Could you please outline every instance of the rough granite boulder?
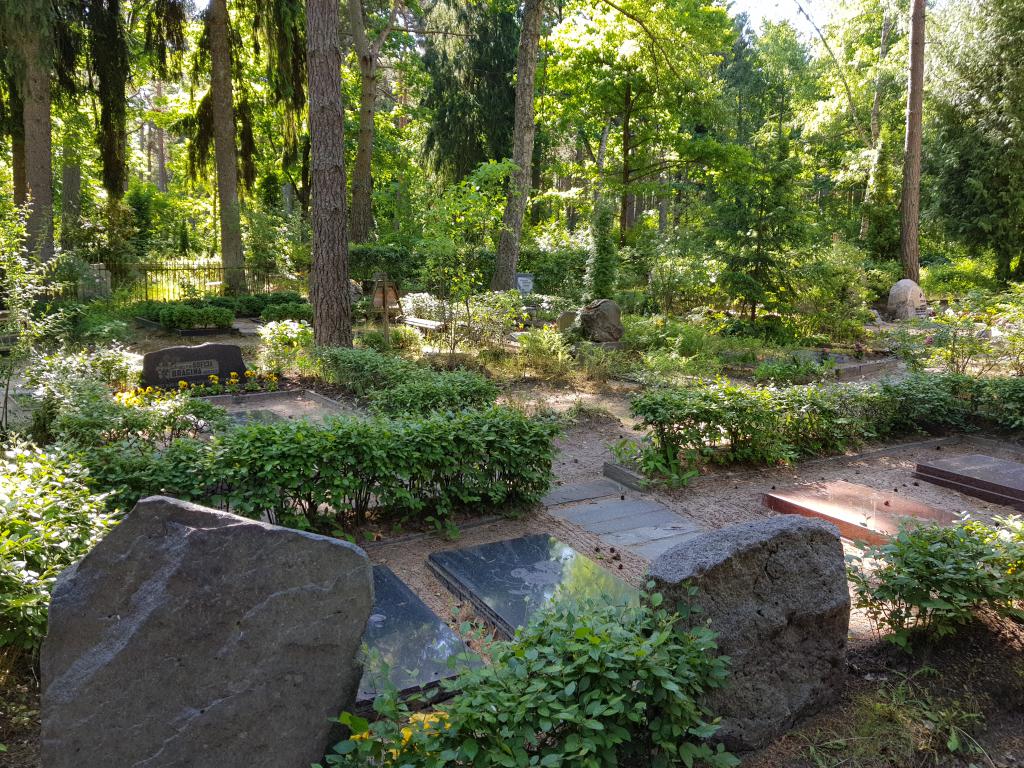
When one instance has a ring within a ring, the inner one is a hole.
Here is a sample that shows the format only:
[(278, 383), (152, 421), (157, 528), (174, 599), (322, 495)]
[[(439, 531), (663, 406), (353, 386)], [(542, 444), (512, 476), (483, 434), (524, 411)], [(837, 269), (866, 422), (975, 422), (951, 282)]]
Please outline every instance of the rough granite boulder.
[(361, 672), (356, 658), (373, 599), (371, 566), (364, 551), (346, 542), (266, 524), (157, 495), (144, 500), (83, 559), (60, 577), (52, 595), (48, 634), (42, 649), (42, 763), (49, 768), (299, 768), (321, 760), (330, 737), (330, 719), (354, 703)]
[(585, 306), (578, 312), (578, 319), (584, 338), (593, 342), (618, 342), (624, 334), (624, 327), (621, 321), (621, 311), (617, 303), (609, 299), (596, 299)]
[(731, 658), (726, 686), (710, 695), (707, 704), (723, 718), (721, 730), (716, 735), (729, 749), (741, 751), (762, 747), (807, 715), (814, 713), (837, 698), (844, 682), (850, 606), (843, 552), (838, 531), (832, 524), (793, 515), (785, 515), (710, 532), (667, 551), (653, 563), (649, 572), (670, 605), (688, 601), (686, 589), (689, 583), (699, 588), (695, 601), (702, 611), (685, 620), (690, 625), (707, 622), (718, 635), (719, 652)]
[(887, 308), (887, 314), (891, 319), (902, 320), (916, 318), (918, 310), (927, 309), (927, 300), (919, 285), (913, 280), (905, 278), (897, 282), (891, 289), (888, 297)]

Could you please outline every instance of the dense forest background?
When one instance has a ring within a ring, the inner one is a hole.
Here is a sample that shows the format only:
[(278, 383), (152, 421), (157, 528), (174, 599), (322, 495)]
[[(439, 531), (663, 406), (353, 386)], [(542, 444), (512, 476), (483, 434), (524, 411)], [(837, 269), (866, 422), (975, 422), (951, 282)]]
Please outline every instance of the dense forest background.
[[(538, 292), (579, 298), (596, 242), (615, 243), (619, 256), (609, 286), (628, 311), (653, 302), (662, 311), (683, 312), (700, 304), (782, 314), (823, 291), (882, 295), (900, 275), (900, 216), (908, 78), (910, 2), (841, 0), (808, 40), (787, 23), (752, 27), (725, 4), (688, 0), (474, 1), (348, 0), (338, 10), (347, 202), (340, 204), (355, 278), (383, 269), (409, 289), (458, 276), (478, 288), (511, 286), (496, 264), (534, 273)], [(311, 263), (311, 191), (317, 163), (310, 141), (310, 85), (315, 61), (302, 0), (214, 0), (203, 9), (186, 0), (8, 0), (0, 14), (0, 186), (6, 206), (27, 202), (29, 240), (43, 252), (57, 248), (79, 264), (104, 262), (126, 291), (141, 269), (165, 265), (222, 265), (217, 281), (235, 292), (274, 282), (304, 283)], [(920, 250), (925, 292), (939, 297), (1024, 279), (1024, 156), (1020, 128), (1024, 105), (1024, 1), (956, 0), (927, 9)], [(526, 191), (520, 237), (513, 202), (519, 187)], [(184, 269), (178, 292), (206, 290)], [(532, 77), (529, 104), (516, 89)]]

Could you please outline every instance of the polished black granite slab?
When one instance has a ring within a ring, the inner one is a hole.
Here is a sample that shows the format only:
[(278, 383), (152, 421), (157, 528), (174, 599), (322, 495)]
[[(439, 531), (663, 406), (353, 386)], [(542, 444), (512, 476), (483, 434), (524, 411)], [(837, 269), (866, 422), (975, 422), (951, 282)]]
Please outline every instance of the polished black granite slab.
[(454, 594), (471, 602), (477, 613), (507, 637), (511, 637), (517, 628), (526, 624), (537, 610), (562, 597), (589, 597), (625, 604), (638, 600), (638, 591), (562, 542), (547, 534), (537, 534), (515, 539), (433, 554), (427, 559), (430, 567)]
[[(409, 694), (435, 686), (442, 680), (455, 675), (458, 668), (481, 663), (475, 658), (462, 657), (469, 652), (463, 641), (386, 566), (377, 564), (374, 568), (374, 605), (363, 638), (365, 648), (364, 669), (357, 698), (357, 708), (364, 709), (371, 705), (374, 698), (386, 688), (385, 674), (401, 694)], [(454, 667), (449, 664), (449, 659), (454, 659)]]

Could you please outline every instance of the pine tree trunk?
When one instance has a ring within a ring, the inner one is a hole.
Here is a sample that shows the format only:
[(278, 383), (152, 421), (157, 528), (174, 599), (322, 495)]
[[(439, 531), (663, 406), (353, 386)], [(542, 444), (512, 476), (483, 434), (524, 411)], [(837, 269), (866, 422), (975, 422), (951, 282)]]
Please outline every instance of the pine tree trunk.
[(627, 233), (631, 227), (631, 215), (634, 202), (630, 192), (631, 170), (630, 164), (631, 156), (631, 116), (633, 104), (631, 85), (627, 82), (624, 103), (622, 141), (622, 165), (621, 178), (622, 188), (620, 200), (620, 223), (619, 244), (624, 246)]
[(374, 228), (372, 201), (373, 186), (372, 171), (372, 158), (375, 135), (375, 120), (377, 89), (377, 70), (375, 57), (359, 55), (359, 62), (361, 78), (359, 121), (356, 153), (352, 175), (351, 225), (350, 235), (352, 242), (361, 243), (368, 241)]
[[(167, 192), (169, 183), (167, 168), (166, 141), (163, 128), (155, 124), (155, 145), (157, 169), (156, 176), (156, 182), (158, 190), (162, 192)], [(157, 111), (162, 111), (161, 101), (163, 96), (162, 82), (158, 80), (155, 85), (155, 95), (157, 103), (155, 107)]]
[(79, 228), (81, 207), (81, 167), (71, 145), (73, 141), (66, 139), (64, 143), (64, 163), (62, 168), (61, 223), (61, 246), (65, 250), (71, 247), (73, 240), (72, 235)]
[(211, 92), (217, 188), (220, 211), (220, 228), (221, 254), (226, 292), (232, 296), (246, 293), (245, 268), (241, 237), (240, 208), (238, 194), (238, 172), (236, 154), (236, 131), (233, 101), (228, 9), (226, 0), (211, 0), (209, 12), (209, 30), (211, 65)]
[(18, 84), (13, 76), (9, 75), (6, 79), (9, 100), (7, 105), (10, 117), (10, 127), (12, 150), (12, 166), (13, 198), (15, 205), (20, 207), (26, 203), (27, 189), (25, 159), (25, 142), (23, 105)]
[(28, 33), (22, 38), (21, 47), (25, 76), (23, 95), (23, 117), (25, 148), (24, 156), (27, 200), (29, 207), (26, 244), (30, 251), (38, 253), (44, 260), (52, 257), (54, 248), (53, 235), (52, 146), (51, 131), (51, 98), (49, 69), (45, 63), (40, 41), (36, 35)]
[(919, 282), (919, 229), (923, 94), (924, 84), (925, 0), (912, 0), (910, 35), (910, 55), (902, 195), (901, 204), (901, 225), (900, 246), (904, 277)]
[(341, 97), (341, 66), (342, 60), (339, 32), (338, 0), (307, 0), (306, 9), (309, 110), (312, 247), (312, 259), (309, 290), (314, 313), (313, 324), (317, 345), (351, 347), (352, 341), (350, 294), (348, 276), (348, 256), (344, 151), (344, 109)]
[(873, 200), (876, 186), (879, 166), (882, 156), (882, 149), (880, 144), (881, 132), (880, 112), (883, 93), (883, 81), (881, 68), (888, 54), (889, 39), (893, 25), (892, 18), (887, 15), (883, 15), (879, 54), (879, 71), (876, 77), (870, 120), (871, 162), (865, 188), (859, 235), (860, 240), (867, 239), (870, 224), (868, 209)]
[(126, 91), (129, 68), (127, 45), (125, 40), (120, 0), (92, 0), (89, 8), (93, 30), (92, 34), (93, 60), (96, 71), (100, 107), (99, 144), (102, 163), (102, 183), (111, 200), (121, 200), (127, 187), (127, 168), (126, 161), (127, 139)]
[(491, 285), (492, 290), (510, 290), (515, 287), (515, 276), (520, 247), (523, 221), (531, 185), (535, 127), (534, 90), (539, 43), (544, 11), (544, 0), (525, 0), (517, 64), (512, 161), (518, 166), (513, 173), (503, 218), (503, 227), (499, 239), (496, 268)]

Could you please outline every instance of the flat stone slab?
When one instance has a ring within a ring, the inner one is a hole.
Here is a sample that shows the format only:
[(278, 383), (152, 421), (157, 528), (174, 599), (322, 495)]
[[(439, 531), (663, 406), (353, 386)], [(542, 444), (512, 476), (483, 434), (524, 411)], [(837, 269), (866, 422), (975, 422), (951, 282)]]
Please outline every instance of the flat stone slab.
[(595, 530), (591, 527), (611, 520), (620, 519), (633, 519), (643, 514), (667, 510), (660, 502), (641, 499), (627, 498), (628, 499), (587, 503), (572, 507), (557, 510), (553, 513), (561, 518), (582, 526), (590, 530)]
[(429, 567), (454, 594), (471, 602), (476, 612), (506, 637), (512, 637), (517, 627), (524, 626), (537, 611), (562, 596), (595, 598), (625, 604), (638, 600), (637, 591), (567, 545), (547, 534), (536, 534), (515, 539), (431, 554), (428, 559)]
[(1024, 464), (979, 454), (970, 454), (918, 463), (913, 476), (973, 496), (1024, 511)]
[(595, 523), (587, 526), (589, 530), (600, 535), (622, 532), (634, 532), (638, 530), (648, 530), (660, 527), (668, 527), (677, 522), (680, 518), (667, 509), (663, 508), (628, 516), (614, 518)]
[(351, 415), (362, 415), (358, 410), (309, 390), (288, 390), (282, 391), (218, 395), (204, 398), (208, 401), (224, 408), (235, 423), (288, 421), (304, 419), (320, 424), (332, 416)]
[(621, 487), (616, 483), (605, 478), (591, 482), (565, 485), (554, 488), (542, 499), (542, 504), (546, 506), (554, 506), (579, 502), (609, 496), (621, 494)]
[(663, 539), (674, 538), (687, 534), (695, 535), (704, 532), (701, 527), (690, 521), (680, 521), (678, 518), (666, 524), (646, 527), (634, 528), (616, 532), (611, 532), (603, 538), (607, 541), (618, 546), (632, 547), (645, 544)]
[(839, 481), (791, 487), (763, 494), (762, 501), (766, 507), (783, 514), (796, 514), (825, 520), (834, 524), (845, 538), (872, 544), (885, 544), (907, 520), (948, 525), (956, 522), (958, 516), (891, 492), (883, 492), (866, 486)]
[(706, 531), (700, 530), (690, 532), (680, 533), (671, 537), (654, 539), (642, 545), (634, 545), (629, 547), (632, 551), (648, 560), (653, 561), (670, 550), (682, 545), (688, 545), (698, 540)]
[(148, 353), (143, 358), (143, 370), (142, 377), (143, 385), (175, 390), (181, 380), (192, 384), (206, 384), (212, 374), (225, 380), (233, 371), (241, 376), (247, 371), (238, 345), (218, 343), (208, 343), (192, 346), (175, 346)]
[(42, 764), (50, 768), (124, 767), (177, 768), (275, 768), (319, 762), (331, 738), (331, 719), (353, 705), (362, 671), (356, 659), (373, 602), (371, 566), (363, 550), (343, 541), (267, 524), (156, 495), (143, 500), (77, 564), (59, 576), (50, 604), (48, 633), (42, 648)]
[(384, 691), (388, 682), (403, 695), (436, 687), (440, 681), (456, 675), (459, 667), (477, 666), (480, 662), (477, 656), (471, 655), (465, 643), (403, 582), (385, 564), (373, 567), (374, 589), (374, 604), (362, 639), (366, 648), (363, 676), (360, 683), (357, 704), (360, 709), (369, 709), (375, 697)]

